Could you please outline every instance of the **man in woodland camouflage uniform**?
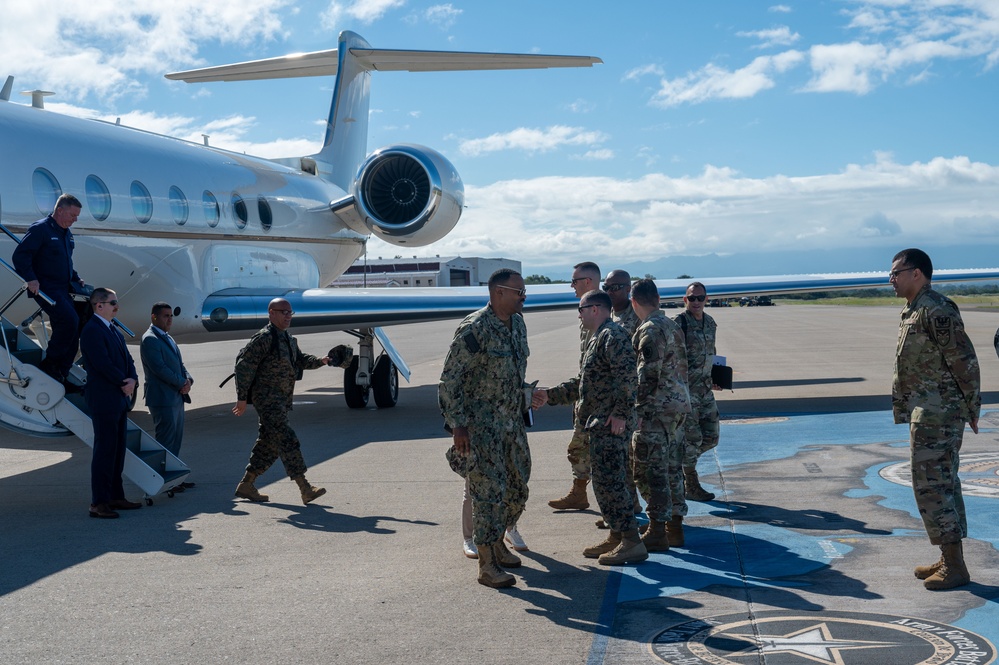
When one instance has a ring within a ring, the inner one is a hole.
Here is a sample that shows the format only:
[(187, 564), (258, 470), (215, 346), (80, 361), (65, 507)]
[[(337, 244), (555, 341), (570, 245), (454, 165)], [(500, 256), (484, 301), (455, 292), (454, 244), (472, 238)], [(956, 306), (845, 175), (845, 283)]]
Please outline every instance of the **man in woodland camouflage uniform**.
[(506, 528), (515, 526), (526, 505), (531, 464), (524, 419), (527, 407), (524, 382), (529, 351), (522, 311), (527, 293), (522, 275), (510, 269), (500, 269), (488, 280), (489, 304), (465, 318), (457, 329), (446, 358), (439, 385), (439, 400), (446, 424), (452, 433), (456, 453), (467, 457), (467, 476), (473, 503), (473, 539), (478, 551), (478, 583), (495, 588), (514, 586), (516, 579), (501, 568), (518, 568), (522, 563), (503, 543)]
[(670, 546), (683, 546), (682, 518), (686, 513), (680, 446), (684, 436), (680, 430), (685, 416), (690, 410), (689, 392), (686, 383), (687, 370), (685, 348), (680, 328), (661, 312), (659, 295), (654, 281), (644, 278), (633, 285), (631, 297), (635, 311), (642, 321), (632, 339), (636, 351), (638, 384), (636, 402), (636, 411), (639, 421), (633, 440), (634, 476), (639, 489), (648, 502), (649, 527), (643, 538), (647, 551), (667, 551)]
[(547, 401), (559, 403), (575, 398), (576, 427), (585, 431), (589, 439), (592, 478), (596, 497), (605, 521), (612, 530), (604, 542), (584, 550), (585, 557), (596, 558), (602, 565), (620, 565), (644, 561), (649, 556), (639, 534), (626, 472), (631, 435), (636, 423), (634, 407), (637, 378), (634, 348), (625, 331), (610, 319), (611, 301), (609, 294), (594, 290), (583, 295), (578, 310), (583, 327), (594, 333), (586, 349), (579, 376), (538, 394), (540, 403)]
[(713, 391), (718, 388), (712, 381), (711, 372), (716, 351), (716, 336), (717, 326), (713, 318), (704, 312), (707, 295), (703, 283), (693, 282), (688, 287), (684, 298), (685, 310), (673, 318), (684, 335), (688, 370), (688, 387), (690, 392), (691, 410), (684, 423), (683, 468), (686, 498), (698, 501), (712, 501), (716, 496), (701, 486), (696, 468), (699, 458), (706, 452), (716, 447), (719, 441), (719, 414)]
[(915, 567), (915, 575), (931, 590), (947, 589), (968, 584), (971, 579), (963, 557), (962, 539), (967, 536), (967, 523), (958, 470), (965, 422), (977, 433), (981, 401), (979, 364), (956, 303), (931, 289), (932, 263), (926, 253), (918, 249), (905, 249), (894, 256), (889, 279), (896, 293), (908, 302), (902, 310), (892, 390), (895, 423), (909, 423), (913, 489), (917, 505), (931, 543), (940, 546), (942, 558), (933, 565)]
[(269, 499), (255, 488), (254, 481), (280, 457), (289, 477), (297, 483), (305, 505), (326, 493), (325, 489), (312, 486), (305, 478), (307, 468), (301, 453), (299, 440), (289, 423), (288, 414), (291, 409), (295, 382), (300, 369), (314, 369), (330, 364), (344, 367), (351, 361), (352, 349), (341, 345), (330, 351), (337, 359), (332, 361), (330, 355), (322, 358), (300, 352), (295, 338), (287, 332), (294, 313), (289, 302), (278, 297), (268, 304), (269, 323), (249, 340), (235, 366), (237, 402), (232, 411), (237, 416), (242, 416), (250, 402), (257, 410), (259, 422), (258, 437), (253, 447), (245, 474), (235, 490), (235, 496), (256, 502), (263, 502)]
[[(571, 465), (574, 478), (572, 487), (566, 496), (549, 501), (549, 506), (557, 510), (586, 510), (589, 506), (586, 490), (590, 477), (589, 443), (587, 433), (578, 426), (578, 420), (574, 419), (574, 428), (572, 437), (567, 448), (567, 457)], [(585, 293), (598, 288), (600, 281), (600, 267), (592, 262), (583, 262), (574, 266), (571, 285), (577, 298), (581, 298)], [(593, 333), (580, 325), (580, 368), (588, 344)], [(553, 404), (572, 404), (573, 399), (563, 402), (549, 402)]]

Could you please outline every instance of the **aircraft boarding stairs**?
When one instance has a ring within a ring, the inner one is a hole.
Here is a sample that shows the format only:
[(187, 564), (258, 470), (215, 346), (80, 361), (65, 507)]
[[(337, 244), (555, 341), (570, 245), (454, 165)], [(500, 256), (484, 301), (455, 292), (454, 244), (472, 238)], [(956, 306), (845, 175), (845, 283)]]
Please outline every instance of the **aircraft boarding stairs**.
[[(7, 310), (27, 289), (23, 286), (0, 310), (3, 347), (0, 351), (0, 425), (28, 436), (49, 437), (74, 435), (93, 448), (93, 427), (87, 406), (82, 394), (76, 393), (67, 394), (63, 385), (38, 368), (45, 354), (37, 339), (24, 333), (30, 318), (18, 327), (6, 318)], [(190, 468), (129, 419), (127, 425), (124, 475), (144, 492), (146, 505), (151, 505), (155, 495), (165, 492), (172, 497), (175, 489), (190, 473)], [(86, 379), (86, 372), (78, 364), (71, 369), (72, 379), (82, 385)], [(45, 341), (44, 325), (39, 325), (43, 342)], [(10, 265), (1, 259), (3, 266), (12, 271)]]

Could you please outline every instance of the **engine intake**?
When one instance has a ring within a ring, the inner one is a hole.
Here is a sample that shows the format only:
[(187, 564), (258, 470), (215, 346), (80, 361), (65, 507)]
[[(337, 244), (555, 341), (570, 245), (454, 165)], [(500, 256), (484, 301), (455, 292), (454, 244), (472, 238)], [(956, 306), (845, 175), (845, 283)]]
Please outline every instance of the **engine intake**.
[(400, 245), (426, 245), (442, 238), (458, 223), (464, 203), (464, 191), (462, 182), (453, 165), (437, 151), (421, 146), (402, 144), (382, 148), (376, 151), (360, 166), (352, 191), (354, 211), (362, 219), (365, 230), (390, 243)]

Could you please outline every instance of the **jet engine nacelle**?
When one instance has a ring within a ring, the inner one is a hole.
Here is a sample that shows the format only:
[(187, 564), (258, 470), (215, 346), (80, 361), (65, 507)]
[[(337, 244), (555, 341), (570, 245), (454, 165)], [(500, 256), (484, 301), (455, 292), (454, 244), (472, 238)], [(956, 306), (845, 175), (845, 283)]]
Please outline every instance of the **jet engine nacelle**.
[(443, 238), (458, 223), (464, 204), (464, 185), (454, 166), (441, 154), (427, 147), (400, 143), (378, 149), (359, 167), (350, 196), (331, 204), (332, 209), (351, 229), (364, 234), (372, 233), (392, 245), (422, 246)]

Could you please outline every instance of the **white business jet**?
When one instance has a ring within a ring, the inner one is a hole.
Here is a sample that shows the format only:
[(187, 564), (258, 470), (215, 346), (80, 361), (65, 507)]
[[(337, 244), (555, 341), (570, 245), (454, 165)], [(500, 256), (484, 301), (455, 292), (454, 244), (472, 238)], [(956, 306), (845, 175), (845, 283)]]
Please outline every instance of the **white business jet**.
[[(398, 370), (409, 380), (409, 370), (378, 326), (459, 316), (481, 307), (487, 297), (483, 288), (394, 292), (319, 288), (337, 279), (362, 253), (369, 234), (399, 246), (422, 246), (443, 238), (458, 222), (464, 205), (463, 183), (451, 163), (434, 149), (406, 144), (386, 146), (366, 154), (371, 71), (439, 71), (590, 67), (602, 60), (590, 57), (374, 49), (356, 33), (342, 32), (336, 49), (170, 74), (168, 78), (190, 83), (337, 75), (322, 150), (310, 156), (270, 161), (104, 122), (70, 117), (43, 110), (44, 92), (36, 91), (32, 106), (10, 103), (11, 77), (0, 92), (0, 219), (11, 237), (0, 237), (0, 257), (9, 260), (16, 240), (32, 222), (49, 213), (61, 192), (74, 193), (85, 205), (74, 227), (76, 269), (90, 284), (113, 287), (124, 304), (122, 322), (134, 331), (146, 328), (149, 304), (162, 299), (176, 306), (172, 335), (185, 341), (240, 337), (265, 325), (268, 301), (279, 295), (292, 302), (296, 332), (351, 330), (359, 339), (359, 350), (345, 376), (345, 396), (350, 407), (364, 407), (371, 392), (378, 406), (394, 406), (398, 397)], [(15, 290), (17, 276), (0, 275), (1, 288)], [(20, 312), (17, 306), (6, 316), (16, 321)], [(375, 356), (375, 338), (386, 352)]]

